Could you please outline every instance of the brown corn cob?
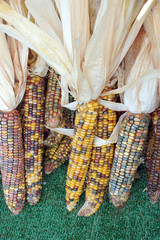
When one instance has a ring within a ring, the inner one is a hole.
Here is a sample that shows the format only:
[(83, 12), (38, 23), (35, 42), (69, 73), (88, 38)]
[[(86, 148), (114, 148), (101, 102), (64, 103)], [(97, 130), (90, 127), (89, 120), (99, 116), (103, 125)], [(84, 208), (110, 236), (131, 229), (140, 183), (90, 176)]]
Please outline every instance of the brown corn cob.
[(26, 183), (27, 187), (27, 198), (28, 202), (32, 205), (36, 204), (40, 198), (42, 185), (42, 165), (43, 145), (44, 123), (44, 104), (45, 96), (44, 98), (45, 83), (43, 79), (37, 76), (29, 76), (27, 80), (26, 90), (24, 98), (24, 120), (23, 118), (24, 123), (23, 134), (24, 138), (25, 158)]
[(111, 173), (109, 185), (109, 189), (110, 199), (113, 204), (117, 207), (119, 206), (123, 206), (128, 199), (133, 180), (137, 169), (141, 162), (141, 156), (144, 146), (148, 131), (148, 128), (150, 120), (150, 114), (134, 114), (128, 112), (124, 119), (123, 119), (118, 139), (116, 146), (114, 158)]
[[(49, 136), (45, 139), (44, 144), (47, 148), (45, 152), (44, 166), (45, 174), (50, 174), (52, 172), (56, 165), (55, 166), (55, 161), (53, 161), (53, 157), (58, 148), (59, 145), (64, 137), (64, 135), (56, 132), (50, 132)], [(66, 124), (65, 126), (65, 121), (62, 121), (61, 125), (60, 126), (61, 128), (65, 128)]]
[(61, 88), (59, 84), (58, 79), (60, 79), (60, 75), (56, 74), (56, 72), (51, 68), (50, 67), (48, 78), (47, 89), (46, 93), (45, 108), (45, 125), (50, 128), (58, 127), (60, 124), (62, 119), (62, 115), (61, 98)]
[(152, 150), (151, 158), (149, 164), (150, 164), (148, 174), (149, 177), (148, 182), (148, 194), (150, 198), (151, 203), (155, 204), (159, 199), (160, 201), (160, 109), (159, 107), (156, 111), (156, 112), (158, 116), (157, 123), (154, 127), (155, 129), (154, 140), (155, 138), (154, 145), (154, 146)]
[[(52, 147), (53, 146), (57, 143), (60, 143), (62, 139), (64, 136), (64, 135), (53, 131), (53, 132), (51, 131), (48, 136), (44, 141), (44, 145), (48, 147)], [(62, 121), (59, 127), (61, 128), (65, 128), (66, 126), (65, 120), (62, 120)]]
[(81, 195), (86, 175), (90, 161), (91, 154), (92, 150), (94, 137), (97, 124), (97, 120), (98, 112), (99, 105), (97, 101), (92, 101), (86, 104), (78, 104), (77, 109), (75, 120), (75, 131), (71, 145), (71, 152), (69, 160), (68, 171), (67, 170), (66, 192), (66, 200), (67, 208), (69, 211), (73, 210)]
[[(55, 147), (58, 145), (58, 147), (54, 149), (54, 147), (52, 148), (47, 149), (46, 151), (45, 168), (45, 173), (48, 174), (49, 174), (54, 170), (59, 167), (68, 159), (71, 147), (71, 138), (67, 136), (65, 136), (60, 143), (61, 144), (56, 144)], [(49, 164), (47, 166), (47, 162), (48, 160)]]
[(55, 132), (50, 132), (48, 136), (44, 141), (44, 145), (47, 147), (54, 147), (55, 144), (60, 142), (64, 136), (65, 135)]
[(44, 167), (45, 174), (49, 174), (53, 171), (52, 169), (54, 165), (55, 167), (55, 164), (53, 160), (53, 157), (56, 151), (57, 150), (60, 143), (56, 143), (51, 147), (47, 148), (45, 152)]
[(5, 200), (7, 205), (11, 212), (15, 214), (19, 214), (22, 209), (24, 205), (25, 199), (25, 187), (24, 164), (24, 153), (22, 137), (22, 132), (21, 119), (19, 114), (17, 110), (14, 110), (8, 113), (0, 112), (0, 136), (1, 158), (1, 167), (2, 181)]
[[(99, 147), (93, 147), (90, 167), (87, 182), (85, 198), (86, 198), (86, 202), (85, 203), (78, 213), (78, 216), (89, 216), (96, 212), (102, 203), (106, 189), (109, 179), (114, 153), (114, 144), (108, 144), (110, 145), (106, 145)], [(117, 117), (116, 112), (106, 108), (100, 104), (98, 113), (97, 132), (97, 136), (105, 140), (110, 137), (110, 136), (113, 131), (114, 126), (115, 128)], [(111, 95), (103, 97), (103, 100), (111, 101), (115, 101), (115, 95)]]

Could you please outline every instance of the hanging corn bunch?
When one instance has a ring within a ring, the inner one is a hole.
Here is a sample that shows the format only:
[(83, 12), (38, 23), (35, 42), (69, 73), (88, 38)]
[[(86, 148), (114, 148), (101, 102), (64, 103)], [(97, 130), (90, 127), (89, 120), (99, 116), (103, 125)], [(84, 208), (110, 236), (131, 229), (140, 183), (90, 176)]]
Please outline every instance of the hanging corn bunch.
[[(3, 189), (5, 200), (8, 207), (13, 214), (18, 214), (22, 209), (24, 205), (25, 197), (25, 187), (24, 164), (24, 153), (22, 137), (22, 132), (21, 119), (19, 114), (16, 108), (21, 101), (23, 97), (25, 89), (27, 69), (28, 48), (17, 41), (9, 37), (6, 38), (4, 34), (0, 33), (1, 48), (0, 49), (0, 75), (1, 73), (0, 82), (0, 139), (1, 157), (0, 155), (1, 163), (1, 169)], [(21, 13), (23, 13), (23, 9), (21, 5), (21, 1), (12, 1), (8, 1), (11, 6)]]
[[(91, 215), (96, 212), (99, 208), (103, 201), (106, 190), (107, 185), (109, 181), (110, 171), (111, 170), (114, 153), (114, 145), (112, 142), (112, 144), (100, 146), (101, 147), (93, 147), (92, 152), (91, 161), (89, 169), (88, 177), (86, 185), (86, 190), (85, 196), (86, 200), (84, 205), (82, 207), (78, 213), (79, 216), (87, 216)], [(107, 140), (111, 135), (116, 124), (117, 116), (115, 111), (109, 109), (104, 107), (105, 106), (100, 105), (99, 107), (98, 114), (97, 130), (96, 136), (105, 140)], [(113, 95), (109, 95), (101, 98), (104, 100), (111, 101), (116, 101), (116, 97), (114, 93)], [(108, 87), (107, 90), (109, 90)]]
[[(124, 103), (127, 107), (128, 111), (122, 122), (116, 147), (115, 152), (109, 185), (109, 191), (111, 202), (116, 206), (123, 206), (126, 202), (129, 196), (130, 191), (135, 175), (137, 169), (141, 162), (141, 158), (147, 136), (150, 119), (150, 114), (159, 104), (159, 96), (157, 91), (159, 82), (151, 76), (151, 79), (146, 78), (143, 82), (138, 83), (133, 87), (128, 88), (124, 93)], [(142, 28), (140, 32), (132, 46), (128, 52), (125, 58), (125, 78), (128, 83), (133, 79), (138, 79), (142, 77), (148, 70), (153, 68), (151, 57), (151, 46), (148, 38), (143, 28)]]
[[(66, 193), (67, 209), (71, 211), (79, 200), (82, 190), (91, 155), (96, 129), (99, 105), (99, 98), (103, 90), (110, 82), (110, 80), (135, 38), (147, 14), (156, 1), (152, 0), (145, 1), (141, 0), (127, 1), (129, 0), (111, 0), (107, 1), (102, 0), (99, 9), (94, 27), (93, 33), (90, 37), (90, 31), (88, 11), (88, 1), (84, 0), (75, 1), (73, 0), (56, 0), (57, 9), (59, 10), (60, 20), (56, 12), (54, 6), (50, 1), (36, 1), (26, 0), (27, 6), (33, 16), (41, 29), (36, 26), (10, 8), (3, 0), (0, 0), (0, 16), (13, 25), (14, 28), (9, 29), (5, 26), (1, 24), (0, 29), (17, 38), (22, 40), (43, 57), (50, 66), (54, 68), (57, 73), (61, 75), (62, 99), (62, 106), (73, 107), (74, 104), (69, 104), (68, 99), (68, 92), (70, 92), (77, 102), (77, 111), (75, 119), (75, 130), (73, 138), (67, 176)], [(107, 107), (117, 108), (117, 104), (102, 103)], [(102, 44), (97, 47), (98, 42)], [(54, 18), (54, 21), (49, 21)]]

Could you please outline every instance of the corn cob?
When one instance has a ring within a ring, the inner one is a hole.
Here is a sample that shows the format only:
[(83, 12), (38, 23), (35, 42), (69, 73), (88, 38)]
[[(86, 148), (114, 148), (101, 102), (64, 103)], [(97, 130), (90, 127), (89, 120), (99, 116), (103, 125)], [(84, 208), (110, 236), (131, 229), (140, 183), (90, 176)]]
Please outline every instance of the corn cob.
[(124, 119), (123, 119), (118, 140), (116, 147), (115, 152), (111, 173), (109, 185), (109, 189), (110, 199), (113, 204), (117, 207), (119, 206), (123, 206), (128, 199), (133, 180), (137, 169), (141, 162), (141, 156), (144, 146), (148, 131), (148, 128), (150, 120), (150, 114), (134, 114), (128, 112)]
[[(54, 160), (53, 162), (53, 157), (55, 153), (58, 149), (58, 147), (64, 136), (65, 135), (55, 132), (50, 132), (49, 136), (45, 139), (44, 144), (47, 148), (45, 151), (44, 167), (45, 173), (46, 174), (50, 174), (53, 170), (53, 169), (57, 167), (55, 167), (56, 165)], [(62, 128), (66, 127), (65, 126), (65, 121), (62, 121), (61, 125), (59, 126)]]
[(150, 125), (149, 128), (149, 134), (147, 143), (146, 158), (146, 163), (145, 161), (146, 165), (147, 173), (149, 174), (151, 166), (152, 155), (154, 151), (155, 143), (156, 132), (158, 119), (158, 109), (156, 109), (151, 115), (151, 120), (152, 120)]
[(50, 132), (48, 136), (44, 141), (44, 146), (49, 147), (55, 147), (53, 146), (57, 143), (61, 143), (60, 142), (64, 136), (65, 135), (55, 132)]
[(45, 174), (50, 174), (52, 171), (53, 166), (55, 166), (55, 164), (53, 160), (53, 157), (56, 151), (57, 150), (60, 143), (56, 143), (51, 147), (47, 148), (45, 152), (44, 167)]
[(12, 112), (6, 113), (0, 112), (0, 136), (1, 158), (1, 169), (3, 189), (6, 203), (11, 212), (15, 214), (19, 214), (22, 209), (24, 205), (25, 199), (25, 187), (24, 164), (24, 152), (22, 138), (22, 129), (20, 116), (17, 110), (10, 111)]
[(56, 74), (54, 70), (51, 68), (50, 67), (48, 78), (47, 89), (46, 93), (45, 108), (45, 125), (50, 128), (53, 128), (59, 126), (61, 122), (62, 118), (62, 114), (61, 99), (61, 88), (59, 84), (58, 79), (60, 79), (60, 75)]
[(37, 76), (29, 76), (27, 80), (26, 90), (24, 98), (24, 120), (23, 118), (24, 124), (23, 133), (24, 137), (25, 159), (26, 182), (27, 188), (27, 200), (31, 205), (35, 204), (39, 201), (41, 193), (42, 173), (42, 165), (43, 145), (44, 123), (44, 97), (45, 83), (43, 79)]
[(65, 136), (59, 144), (55, 144), (55, 146), (46, 150), (45, 157), (45, 174), (49, 174), (54, 170), (59, 167), (68, 159), (71, 147), (71, 138), (67, 136)]
[[(114, 153), (114, 144), (108, 144), (110, 145), (106, 145), (99, 147), (93, 147), (90, 167), (87, 182), (85, 199), (86, 201), (85, 203), (78, 213), (79, 216), (87, 216), (91, 215), (96, 212), (102, 203), (106, 189), (109, 179)], [(110, 137), (111, 134), (116, 124), (117, 117), (116, 112), (109, 109), (107, 109), (101, 105), (100, 104), (98, 113), (97, 132), (97, 136), (105, 140)], [(116, 100), (114, 95), (111, 95), (103, 97), (103, 100), (114, 101)]]
[(82, 192), (83, 187), (90, 160), (93, 144), (94, 137), (96, 128), (97, 122), (98, 111), (99, 105), (97, 101), (92, 101), (86, 104), (78, 104), (77, 109), (75, 120), (75, 131), (71, 145), (71, 152), (69, 160), (69, 164), (67, 173), (66, 190), (66, 200), (67, 208), (69, 211), (73, 210), (73, 209), (78, 201)]
[[(159, 199), (160, 201), (160, 156), (159, 158), (160, 154), (160, 108), (158, 108), (155, 112), (153, 116), (154, 117), (156, 118), (157, 116), (155, 115), (158, 115), (157, 124), (154, 125), (155, 133), (153, 137), (154, 137), (154, 145), (152, 149), (152, 154), (148, 155), (152, 158), (148, 160), (150, 161), (149, 162), (148, 177), (149, 175), (148, 184), (148, 194), (150, 198), (151, 203), (155, 204)], [(151, 148), (151, 146), (149, 147)], [(151, 153), (151, 149), (150, 150)]]

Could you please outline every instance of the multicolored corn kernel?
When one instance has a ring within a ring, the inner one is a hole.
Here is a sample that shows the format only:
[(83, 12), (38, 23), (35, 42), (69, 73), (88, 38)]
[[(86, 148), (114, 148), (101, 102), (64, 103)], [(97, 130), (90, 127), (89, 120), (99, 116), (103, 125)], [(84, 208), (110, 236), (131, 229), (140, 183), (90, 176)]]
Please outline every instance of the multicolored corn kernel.
[(156, 110), (158, 118), (155, 122), (154, 127), (154, 143), (153, 148), (151, 145), (150, 148), (152, 147), (152, 151), (151, 158), (149, 162), (150, 163), (148, 173), (148, 194), (150, 198), (151, 203), (155, 204), (159, 199), (160, 201), (160, 108), (156, 109)]
[(93, 143), (94, 138), (97, 124), (98, 111), (99, 105), (97, 101), (92, 101), (86, 104), (78, 104), (77, 109), (75, 120), (75, 131), (71, 145), (71, 153), (69, 158), (69, 162), (67, 174), (66, 189), (66, 200), (67, 208), (69, 211), (73, 210), (81, 195), (89, 164), (92, 151)]
[(54, 128), (59, 126), (62, 120), (62, 115), (61, 98), (61, 88), (59, 84), (58, 80), (60, 80), (60, 75), (57, 74), (54, 70), (55, 69), (50, 68), (49, 70), (47, 88), (46, 92), (45, 109), (45, 125), (50, 128)]
[(42, 186), (42, 172), (43, 148), (44, 126), (44, 114), (45, 92), (45, 83), (43, 79), (37, 76), (28, 76), (26, 87), (26, 91), (24, 97), (24, 115), (23, 122), (24, 120), (23, 134), (24, 138), (25, 160), (26, 181), (27, 189), (27, 198), (28, 202), (32, 205), (36, 204), (40, 198)]
[(151, 115), (151, 122), (149, 126), (148, 136), (146, 144), (146, 160), (145, 164), (146, 164), (147, 173), (149, 174), (151, 166), (152, 155), (154, 151), (155, 143), (156, 133), (158, 121), (158, 109), (156, 109)]
[[(110, 145), (106, 145), (99, 147), (93, 147), (91, 160), (87, 181), (85, 199), (85, 203), (82, 207), (78, 213), (78, 216), (89, 216), (96, 212), (102, 203), (103, 201), (107, 185), (109, 180), (110, 172), (112, 165), (113, 158), (114, 154), (114, 144), (108, 144)], [(112, 133), (117, 121), (117, 117), (116, 112), (106, 108), (100, 104), (98, 114), (97, 128), (97, 132), (96, 135), (100, 138), (104, 139), (105, 140), (110, 137)], [(103, 100), (111, 101), (115, 101), (115, 95), (111, 95), (103, 97)]]
[(8, 113), (0, 112), (0, 137), (1, 159), (1, 169), (3, 189), (5, 200), (7, 205), (11, 212), (15, 214), (19, 214), (22, 209), (24, 205), (25, 199), (25, 187), (24, 164), (24, 153), (22, 136), (22, 132), (21, 119), (19, 114), (17, 110), (14, 110)]
[(131, 187), (132, 187), (132, 183), (134, 179), (136, 171), (141, 162), (141, 157), (143, 150), (148, 131), (148, 128), (150, 120), (150, 114), (134, 114), (128, 112), (124, 119), (123, 119), (116, 147), (115, 152), (111, 173), (109, 185), (109, 193), (111, 202), (117, 207), (124, 205), (128, 199)]
[[(63, 118), (65, 121), (66, 128), (70, 128), (73, 129), (74, 127), (75, 116), (75, 112), (76, 111), (65, 108), (63, 108)], [(70, 93), (69, 95), (69, 103), (74, 102), (74, 99), (72, 95)]]

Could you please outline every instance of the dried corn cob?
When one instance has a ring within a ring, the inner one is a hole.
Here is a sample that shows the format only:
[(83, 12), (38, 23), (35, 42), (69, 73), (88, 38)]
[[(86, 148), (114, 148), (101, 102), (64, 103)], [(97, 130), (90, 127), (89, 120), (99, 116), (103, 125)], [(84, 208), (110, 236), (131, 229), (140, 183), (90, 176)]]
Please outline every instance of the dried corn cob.
[(45, 157), (45, 173), (48, 174), (49, 174), (54, 170), (59, 167), (68, 159), (71, 147), (71, 138), (67, 136), (65, 136), (59, 144), (55, 144), (55, 146), (46, 150)]
[(53, 146), (57, 143), (61, 143), (60, 142), (64, 136), (65, 135), (55, 132), (50, 132), (48, 136), (44, 141), (44, 145), (47, 147), (55, 147)]
[[(44, 145), (48, 147), (52, 147), (54, 144), (59, 143), (60, 143), (60, 142), (64, 136), (64, 135), (51, 130), (50, 131), (50, 132), (48, 136), (44, 141)], [(59, 126), (60, 128), (64, 128), (66, 127), (66, 123), (64, 119), (63, 119), (60, 125)]]
[[(86, 196), (85, 194), (86, 201), (82, 208), (80, 210), (78, 214), (80, 216), (87, 216), (91, 215), (96, 212), (102, 203), (106, 189), (109, 179), (114, 153), (114, 144), (108, 144), (110, 145), (106, 145), (99, 147), (93, 147), (92, 154), (87, 183), (86, 192)], [(101, 105), (100, 104), (98, 113), (97, 132), (97, 136), (105, 140), (110, 137), (111, 134), (116, 124), (117, 117), (116, 112), (109, 109), (107, 109)], [(114, 95), (111, 95), (103, 97), (103, 100), (114, 101), (116, 100)]]
[(60, 143), (56, 143), (51, 147), (47, 148), (45, 152), (44, 167), (45, 174), (50, 174), (52, 171), (53, 166), (55, 166), (55, 164), (53, 160), (53, 157), (56, 151), (57, 150)]
[[(152, 154), (148, 155), (152, 158), (150, 160), (149, 158), (149, 162), (148, 177), (149, 175), (148, 184), (148, 194), (150, 198), (151, 203), (155, 204), (159, 199), (160, 201), (160, 157), (159, 159), (160, 153), (160, 108), (158, 108), (155, 112), (153, 116), (155, 121), (156, 119), (157, 119), (157, 123), (154, 126), (155, 133), (153, 137), (154, 137), (154, 145), (152, 149)], [(158, 120), (157, 118), (157, 114), (158, 116)], [(155, 124), (156, 122), (156, 121), (154, 122)], [(151, 148), (151, 146), (149, 147)], [(150, 150), (151, 153), (151, 149)]]
[(26, 90), (24, 98), (24, 120), (23, 118), (24, 124), (23, 133), (24, 137), (25, 159), (26, 180), (27, 188), (27, 200), (31, 205), (35, 204), (39, 201), (41, 193), (42, 173), (42, 165), (43, 145), (44, 123), (44, 96), (45, 84), (43, 79), (37, 76), (28, 76)]
[(97, 122), (98, 111), (99, 105), (97, 101), (91, 101), (90, 103), (84, 104), (78, 104), (77, 109), (75, 120), (75, 132), (71, 145), (71, 152), (69, 160), (69, 164), (67, 173), (66, 190), (66, 200), (67, 208), (69, 211), (73, 210), (73, 209), (78, 201), (82, 192), (83, 187), (90, 160), (93, 144), (94, 137), (96, 128)]
[(158, 109), (156, 109), (151, 115), (151, 121), (152, 119), (149, 129), (149, 133), (148, 140), (146, 146), (147, 144), (146, 157), (146, 165), (147, 173), (149, 174), (151, 166), (150, 167), (151, 163), (152, 155), (154, 151), (155, 143), (156, 132), (158, 119)]
[(113, 204), (117, 207), (119, 206), (123, 206), (126, 201), (127, 201), (135, 174), (138, 167), (142, 160), (140, 159), (143, 149), (147, 135), (150, 118), (150, 114), (134, 114), (128, 112), (124, 119), (123, 119), (118, 140), (116, 147), (115, 152), (109, 185), (109, 189), (110, 199)]
[(3, 189), (6, 203), (11, 212), (18, 214), (22, 209), (24, 205), (25, 199), (25, 188), (24, 165), (24, 153), (22, 137), (22, 129), (20, 116), (17, 110), (13, 110), (12, 112), (6, 113), (0, 112), (0, 136), (1, 158), (1, 169)]
[(56, 74), (54, 70), (51, 68), (50, 67), (48, 78), (47, 89), (46, 93), (45, 108), (45, 125), (50, 128), (53, 128), (59, 126), (61, 122), (62, 118), (62, 114), (61, 99), (61, 88), (59, 84), (58, 79), (60, 79), (60, 75)]

